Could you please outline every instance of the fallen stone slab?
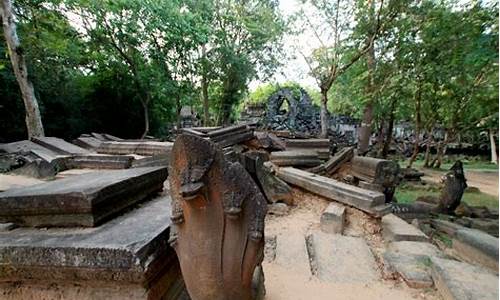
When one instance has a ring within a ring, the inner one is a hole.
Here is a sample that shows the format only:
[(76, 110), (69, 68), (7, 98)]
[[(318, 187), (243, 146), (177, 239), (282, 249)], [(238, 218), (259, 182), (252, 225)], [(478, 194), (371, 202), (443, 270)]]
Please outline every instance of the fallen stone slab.
[(170, 225), (170, 198), (165, 196), (150, 201), (139, 207), (96, 228), (51, 228), (42, 230), (33, 228), (20, 228), (0, 233), (0, 298), (7, 299), (177, 299), (184, 290), (180, 269), (174, 251), (167, 244)]
[(38, 144), (59, 154), (67, 155), (76, 154), (88, 154), (89, 150), (75, 145), (65, 141), (62, 139), (54, 137), (36, 137), (32, 138), (33, 142)]
[(320, 222), (321, 231), (326, 233), (337, 234), (342, 234), (343, 232), (345, 220), (345, 207), (334, 203), (330, 203), (321, 215)]
[(283, 216), (288, 214), (289, 212), (289, 206), (284, 203), (274, 203), (272, 204), (268, 204), (267, 208), (267, 213), (270, 214), (279, 216)]
[(284, 151), (272, 152), (270, 156), (270, 160), (277, 166), (317, 166), (321, 164), (321, 161), (319, 157), (317, 152), (312, 150), (294, 150), (290, 151)]
[(12, 222), (24, 226), (46, 227), (55, 226), (80, 226), (91, 227), (97, 225), (106, 219), (122, 211), (126, 208), (161, 190), (168, 174), (166, 167), (156, 167), (152, 168), (137, 168), (122, 170), (110, 170), (88, 173), (18, 189), (13, 189), (0, 193), (0, 222)]
[(284, 141), (273, 134), (268, 132), (254, 132), (254, 134), (259, 143), (261, 147), (270, 151), (283, 151), (286, 149), (286, 145)]
[(387, 249), (392, 252), (404, 255), (418, 255), (430, 257), (434, 256), (437, 257), (443, 257), (445, 256), (443, 252), (439, 250), (436, 246), (430, 243), (426, 242), (404, 241), (395, 241), (397, 242), (392, 242), (387, 245)]
[(499, 265), (498, 261), (499, 253), (499, 239), (476, 229), (463, 228), (458, 230), (453, 238), (452, 243), (453, 248), (460, 257), (466, 261), (484, 266), (498, 273)]
[(156, 155), (138, 158), (136, 157), (132, 162), (131, 168), (132, 167), (143, 167), (164, 166), (168, 166), (170, 162), (170, 155), (168, 154), (158, 154), (160, 155)]
[(311, 274), (311, 270), (305, 236), (303, 234), (295, 232), (284, 232), (277, 236), (275, 262), (279, 265), (286, 268), (292, 272), (296, 272), (302, 274)]
[(379, 217), (390, 212), (390, 206), (385, 205), (385, 198), (383, 194), (378, 192), (370, 191), (325, 177), (290, 167), (282, 167), (277, 170), (277, 176), (286, 182), (300, 187), (306, 190), (329, 199), (354, 207), (374, 216)]
[(244, 124), (240, 124), (242, 125), (235, 125), (221, 128), (207, 132), (207, 134), (211, 139), (216, 138), (220, 138), (229, 134), (232, 134), (236, 132), (240, 132), (245, 131), (249, 129), (248, 125)]
[(402, 219), (398, 217), (393, 214), (387, 214), (382, 219), (383, 237), (386, 242), (393, 241), (409, 241), (426, 242), (430, 239), (421, 231), (415, 227), (409, 224)]
[(466, 263), (441, 258), (431, 257), (432, 277), (435, 285), (442, 297), (446, 300), (490, 300), (499, 298), (498, 285), (498, 277), (486, 269)]
[(327, 173), (331, 175), (332, 174), (336, 172), (344, 163), (348, 162), (353, 158), (354, 154), (354, 147), (345, 147), (329, 159), (324, 165), (324, 167)]
[(59, 154), (31, 141), (27, 140), (21, 140), (23, 141), (19, 141), (5, 144), (0, 144), (0, 151), (3, 151), (8, 153), (12, 153), (27, 154), (31, 152), (29, 151), (36, 150), (46, 153), (47, 155), (56, 156)]
[(69, 168), (74, 168), (79, 169), (83, 168), (100, 169), (125, 169), (129, 168), (134, 160), (134, 156), (119, 155), (93, 154), (89, 154), (85, 155), (77, 155), (73, 156), (67, 160), (66, 165)]
[(330, 147), (330, 143), (329, 139), (286, 139), (285, 142), (286, 148), (311, 148), (315, 149), (320, 148), (324, 148), (329, 149)]
[(255, 173), (259, 184), (267, 200), (271, 203), (275, 203), (281, 201), (289, 205), (293, 205), (293, 196), (291, 187), (285, 182), (276, 176), (273, 172), (272, 168), (266, 164), (265, 164), (263, 160), (259, 158), (257, 158), (255, 165), (256, 172)]
[(247, 141), (254, 138), (254, 136), (253, 131), (247, 130), (247, 131), (232, 133), (216, 138), (211, 138), (214, 142), (222, 148), (228, 147), (237, 144)]
[(443, 232), (451, 236), (454, 236), (459, 229), (465, 228), (465, 227), (455, 223), (449, 221), (438, 219), (431, 219), (430, 223), (432, 227), (439, 231)]
[(308, 241), (314, 274), (322, 281), (329, 282), (353, 284), (369, 284), (377, 281), (379, 277), (375, 260), (368, 246), (363, 238), (339, 235), (337, 234), (333, 235), (321, 232), (314, 232), (309, 236)]
[(35, 178), (40, 179), (45, 179), (54, 177), (58, 173), (59, 169), (56, 165), (41, 159), (36, 159), (32, 161), (27, 163), (20, 167), (13, 170), (8, 173), (14, 175), (26, 176)]
[(0, 231), (9, 231), (16, 228), (17, 227), (16, 224), (12, 223), (0, 223)]
[(404, 254), (391, 251), (387, 251), (383, 253), (384, 269), (384, 273), (388, 275), (391, 274), (395, 274), (403, 279), (410, 288), (429, 288), (433, 286), (433, 281), (430, 272), (430, 258), (424, 255)]
[(354, 156), (351, 161), (352, 165), (351, 171), (353, 176), (367, 182), (375, 184), (379, 184), (383, 186), (388, 187), (396, 185), (399, 181), (399, 174), (400, 170), (399, 166), (396, 162), (388, 160), (380, 159), (369, 157), (358, 156)]
[(80, 137), (74, 140), (73, 139), (73, 144), (74, 144), (83, 148), (94, 151), (96, 149), (101, 145), (102, 141), (94, 137), (88, 137), (80, 136)]
[(146, 141), (131, 142), (129, 141), (122, 141), (118, 142), (114, 141), (108, 141), (102, 143), (97, 149), (97, 153), (106, 154), (114, 154), (118, 155), (131, 154), (136, 154), (145, 156), (164, 155), (170, 155), (174, 143), (168, 142)]

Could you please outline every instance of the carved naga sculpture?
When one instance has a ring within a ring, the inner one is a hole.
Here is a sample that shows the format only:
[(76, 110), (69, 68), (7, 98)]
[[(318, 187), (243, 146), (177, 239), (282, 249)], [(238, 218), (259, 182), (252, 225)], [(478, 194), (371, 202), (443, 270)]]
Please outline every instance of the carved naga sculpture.
[(172, 228), (169, 242), (177, 253), (188, 292), (193, 300), (242, 300), (263, 298), (263, 277), (261, 263), (263, 259), (264, 233), (264, 219), (267, 207), (265, 199), (251, 177), (240, 164), (227, 161), (218, 147), (209, 141), (190, 135), (179, 135), (176, 140), (172, 151), (169, 177), (172, 200)]

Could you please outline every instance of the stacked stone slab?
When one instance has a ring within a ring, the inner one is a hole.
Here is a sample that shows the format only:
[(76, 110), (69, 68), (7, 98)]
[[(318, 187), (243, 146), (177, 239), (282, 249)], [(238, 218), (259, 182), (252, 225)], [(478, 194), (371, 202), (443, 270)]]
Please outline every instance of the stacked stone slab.
[(330, 143), (329, 139), (288, 139), (285, 141), (286, 145), (286, 149), (290, 151), (297, 151), (308, 150), (317, 151), (319, 159), (325, 160), (330, 157)]
[(67, 228), (63, 230), (56, 228), (41, 230), (34, 228), (23, 228), (0, 231), (0, 299), (6, 299), (180, 299), (186, 293), (175, 252), (167, 244), (170, 225), (170, 197), (161, 197), (148, 202), (141, 206), (96, 228)]
[(169, 155), (172, 149), (173, 143), (169, 142), (145, 141), (138, 141), (134, 142), (128, 141), (108, 141), (106, 142), (102, 142), (100, 146), (97, 148), (97, 152), (103, 154), (113, 154), (117, 155), (134, 154), (146, 156), (163, 155)]
[(498, 276), (486, 269), (466, 263), (442, 258), (431, 257), (432, 277), (435, 285), (444, 300), (482, 300), (499, 299)]
[(270, 160), (277, 166), (285, 166), (308, 167), (312, 167), (320, 165), (322, 161), (321, 161), (317, 152), (313, 150), (293, 150), (289, 151), (284, 151), (272, 152), (270, 156)]
[(242, 124), (240, 125), (236, 125), (222, 128), (207, 132), (206, 134), (209, 139), (220, 146), (222, 148), (228, 147), (254, 138), (254, 134), (253, 130), (246, 124)]
[(95, 226), (108, 218), (121, 212), (126, 208), (161, 190), (168, 174), (166, 167), (156, 167), (152, 168), (138, 168), (123, 170), (114, 170), (88, 173), (23, 188), (13, 189), (0, 193), (0, 222), (11, 222), (25, 226), (85, 226), (90, 227)]
[(279, 178), (290, 184), (298, 186), (306, 190), (324, 197), (356, 208), (376, 217), (381, 217), (389, 212), (390, 206), (384, 204), (385, 198), (382, 193), (366, 190), (326, 177), (290, 167), (278, 168), (277, 174)]
[(65, 141), (62, 139), (54, 137), (36, 137), (31, 139), (33, 142), (53, 151), (59, 154), (67, 155), (76, 154), (88, 154), (89, 150), (80, 147)]

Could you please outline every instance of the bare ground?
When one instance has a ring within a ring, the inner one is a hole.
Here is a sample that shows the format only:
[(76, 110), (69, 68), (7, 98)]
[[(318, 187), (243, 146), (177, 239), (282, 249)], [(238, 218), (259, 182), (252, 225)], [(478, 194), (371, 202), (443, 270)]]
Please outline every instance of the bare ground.
[[(499, 195), (499, 172), (483, 171), (479, 171), (465, 170), (465, 176), (467, 181), (467, 185), (469, 186), (478, 188), (483, 193), (498, 197)], [(426, 174), (422, 179), (430, 182), (439, 183), (441, 176), (445, 173), (430, 169), (423, 169), (422, 171)]]
[[(365, 284), (347, 284), (332, 282), (322, 282), (311, 275), (294, 272), (294, 266), (281, 266), (271, 261), (265, 260), (263, 265), (265, 274), (266, 300), (313, 300), (334, 299), (373, 300), (381, 299), (388, 300), (421, 299), (442, 299), (434, 289), (421, 290), (408, 288), (405, 283), (397, 279), (381, 279), (375, 283)], [(294, 189), (294, 200), (296, 205), (287, 216), (276, 216), (268, 215), (266, 222), (266, 236), (284, 234), (291, 232), (306, 234), (310, 231), (319, 228), (320, 215), (329, 202), (323, 198), (316, 196), (298, 189)], [(378, 264), (380, 275), (382, 266), (380, 255), (384, 248), (379, 221), (355, 209), (347, 208), (347, 224), (344, 234), (352, 236), (363, 237), (367, 242)]]

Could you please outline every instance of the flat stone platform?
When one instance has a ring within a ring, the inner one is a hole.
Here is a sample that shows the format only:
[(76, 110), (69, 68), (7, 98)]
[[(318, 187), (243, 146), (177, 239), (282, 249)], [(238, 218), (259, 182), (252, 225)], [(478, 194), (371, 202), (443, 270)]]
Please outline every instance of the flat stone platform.
[(167, 167), (150, 167), (148, 168), (137, 168), (122, 170), (110, 170), (88, 173), (26, 187), (11, 189), (0, 193), (0, 222), (12, 222), (22, 226), (35, 226), (39, 227), (46, 226), (95, 226), (113, 215), (161, 190), (168, 175)]
[(169, 196), (163, 196), (147, 202), (123, 215), (95, 228), (51, 228), (47, 229), (25, 228), (17, 228), (12, 230), (0, 231), (0, 299), (163, 299), (177, 299), (184, 289), (176, 256), (167, 243), (169, 234), (171, 209)]

